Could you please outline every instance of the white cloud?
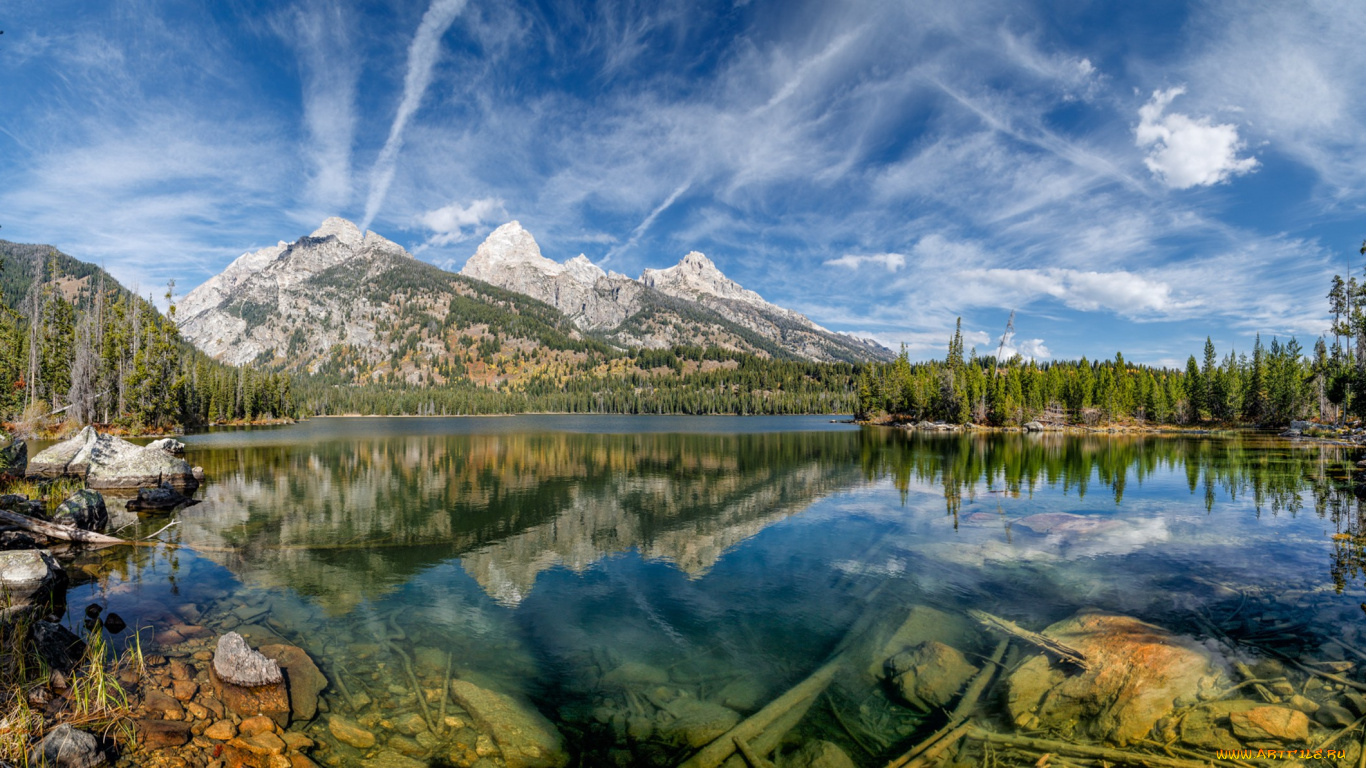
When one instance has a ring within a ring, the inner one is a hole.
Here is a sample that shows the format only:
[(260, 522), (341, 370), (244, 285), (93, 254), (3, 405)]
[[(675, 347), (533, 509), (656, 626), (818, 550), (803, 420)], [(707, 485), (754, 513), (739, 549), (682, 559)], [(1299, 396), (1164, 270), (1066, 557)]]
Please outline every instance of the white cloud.
[(979, 270), (962, 270), (954, 273), (954, 278), (964, 289), (963, 297), (980, 306), (1020, 306), (1044, 298), (1052, 298), (1069, 308), (1084, 311), (1106, 310), (1127, 317), (1164, 316), (1191, 306), (1191, 301), (1175, 298), (1172, 287), (1165, 281), (1149, 278), (1127, 271), (1100, 272), (1058, 268), (1030, 269), (988, 268)]
[(1258, 161), (1253, 157), (1240, 158), (1236, 155), (1245, 147), (1238, 135), (1237, 127), (1231, 124), (1212, 124), (1208, 117), (1194, 118), (1181, 113), (1166, 113), (1166, 109), (1176, 97), (1185, 93), (1185, 87), (1176, 87), (1163, 91), (1155, 91), (1150, 101), (1139, 109), (1140, 122), (1134, 132), (1137, 147), (1150, 149), (1144, 164), (1171, 188), (1185, 189), (1195, 186), (1208, 186), (1222, 182), (1233, 176), (1250, 172), (1258, 166)]
[(434, 0), (425, 13), (409, 47), (403, 95), (389, 133), (372, 170), (371, 185), (361, 229), (367, 228), (383, 203), (394, 177), (398, 154), (403, 144), (403, 133), (408, 122), (419, 107), (432, 78), (432, 71), (441, 53), (441, 38), (465, 7), (467, 0)]
[(415, 217), (417, 224), (433, 233), (420, 248), (439, 247), (466, 239), (471, 231), (482, 225), (501, 221), (507, 218), (503, 200), (496, 198), (483, 198), (472, 201), (467, 206), (455, 201), (441, 208), (428, 211)]
[(289, 17), (276, 25), (276, 33), (295, 47), (300, 66), (304, 124), (309, 141), (305, 151), (312, 166), (308, 193), (309, 203), (319, 210), (306, 212), (305, 218), (315, 220), (321, 215), (337, 215), (352, 199), (352, 172), (351, 155), (357, 120), (355, 102), (360, 68), (357, 56), (351, 45), (348, 25), (341, 6), (317, 3), (295, 10)]
[(847, 254), (835, 259), (828, 260), (824, 262), (827, 266), (836, 266), (851, 269), (857, 269), (864, 264), (874, 264), (879, 265), (890, 271), (895, 271), (905, 266), (906, 260), (905, 255), (897, 253), (879, 253), (881, 254), (861, 255)]
[(1023, 340), (1017, 345), (1016, 352), (1024, 358), (1037, 360), (1044, 359), (1048, 359), (1053, 357), (1052, 353), (1045, 344), (1043, 339), (1031, 339)]

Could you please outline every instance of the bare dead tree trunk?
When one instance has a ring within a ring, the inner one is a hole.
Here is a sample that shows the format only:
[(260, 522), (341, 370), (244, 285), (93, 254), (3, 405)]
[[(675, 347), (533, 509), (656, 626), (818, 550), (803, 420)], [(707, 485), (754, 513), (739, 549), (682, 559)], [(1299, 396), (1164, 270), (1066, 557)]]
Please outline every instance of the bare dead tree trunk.
[(28, 383), (28, 395), (26, 405), (32, 405), (36, 399), (39, 386), (39, 350), (41, 339), (41, 292), (40, 281), (35, 279), (29, 289), (26, 299), (26, 306), (29, 323), (28, 343), (29, 347), (27, 379)]
[(94, 393), (97, 392), (98, 358), (92, 346), (92, 337), (95, 332), (92, 327), (94, 319), (93, 313), (87, 313), (82, 319), (77, 329), (74, 355), (71, 371), (71, 387), (68, 394), (72, 418), (82, 425), (89, 423), (93, 406)]

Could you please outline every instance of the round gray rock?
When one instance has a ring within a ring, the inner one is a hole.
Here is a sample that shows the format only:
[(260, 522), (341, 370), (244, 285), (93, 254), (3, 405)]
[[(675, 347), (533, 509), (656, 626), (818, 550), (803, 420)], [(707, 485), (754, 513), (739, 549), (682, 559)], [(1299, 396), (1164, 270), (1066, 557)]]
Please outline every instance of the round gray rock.
[(60, 565), (45, 550), (29, 549), (29, 550), (0, 551), (0, 592), (7, 593), (13, 602), (28, 602), (35, 598), (44, 596), (60, 585), (64, 578), (64, 574)]
[(51, 521), (60, 525), (74, 526), (76, 529), (98, 532), (104, 531), (110, 522), (104, 497), (97, 491), (84, 489), (78, 491), (62, 502), (52, 516)]
[(91, 734), (74, 728), (68, 724), (61, 724), (43, 737), (29, 752), (28, 761), (30, 765), (54, 768), (88, 768), (105, 763), (106, 759), (95, 737)]

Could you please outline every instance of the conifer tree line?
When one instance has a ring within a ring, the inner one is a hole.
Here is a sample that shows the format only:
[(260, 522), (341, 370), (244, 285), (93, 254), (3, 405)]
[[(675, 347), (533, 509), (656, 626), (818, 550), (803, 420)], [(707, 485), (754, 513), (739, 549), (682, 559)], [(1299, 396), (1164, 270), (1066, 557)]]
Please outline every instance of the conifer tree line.
[(293, 410), (289, 376), (221, 365), (182, 340), (175, 324), (174, 282), (167, 286), (168, 314), (162, 315), (151, 302), (123, 288), (102, 270), (44, 246), (27, 246), (0, 241), (0, 288), (5, 298), (0, 313), (0, 413), (8, 421), (34, 422), (50, 415), (74, 424), (116, 425), (135, 430), (157, 430), (227, 420), (289, 415)]
[[(300, 378), (295, 391), (300, 411), (308, 414), (437, 415), (511, 414), (516, 413), (709, 414), (760, 415), (851, 413), (855, 404), (854, 383), (858, 368), (851, 364), (769, 359), (718, 348), (678, 347), (654, 350), (632, 350), (629, 354), (640, 369), (604, 376), (581, 373), (567, 380), (538, 376), (510, 385), (483, 387), (464, 379), (440, 386), (351, 386), (332, 383), (320, 377)], [(736, 366), (684, 372), (684, 361), (733, 361)], [(648, 369), (666, 369), (664, 373), (646, 373)]]
[(1339, 362), (1321, 338), (1308, 356), (1294, 337), (1285, 343), (1274, 337), (1268, 346), (1258, 335), (1250, 354), (1230, 351), (1221, 358), (1208, 337), (1200, 361), (1192, 354), (1183, 371), (1126, 362), (1121, 352), (1112, 360), (1047, 361), (1022, 360), (1019, 356), (1003, 361), (964, 352), (960, 318), (945, 359), (911, 364), (904, 349), (893, 363), (865, 365), (858, 377), (857, 415), (862, 419), (887, 414), (914, 421), (925, 420), (1015, 427), (1031, 421), (1096, 425), (1130, 420), (1159, 424), (1196, 424), (1207, 421), (1253, 425), (1276, 426), (1312, 416), (1359, 415), (1352, 405), (1366, 406), (1366, 397), (1352, 399), (1353, 382), (1366, 380)]

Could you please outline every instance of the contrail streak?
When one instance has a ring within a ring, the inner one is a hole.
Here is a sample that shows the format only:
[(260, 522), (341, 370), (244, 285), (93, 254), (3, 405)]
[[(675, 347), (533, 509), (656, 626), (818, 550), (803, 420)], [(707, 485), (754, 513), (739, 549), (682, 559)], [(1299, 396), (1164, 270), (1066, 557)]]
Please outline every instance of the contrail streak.
[(361, 230), (366, 230), (383, 203), (394, 175), (397, 157), (402, 145), (406, 124), (419, 107), (432, 78), (432, 71), (441, 51), (440, 39), (466, 6), (466, 0), (434, 0), (424, 15), (409, 48), (403, 95), (386, 141), (379, 154), (371, 173), (371, 185), (361, 226)]

